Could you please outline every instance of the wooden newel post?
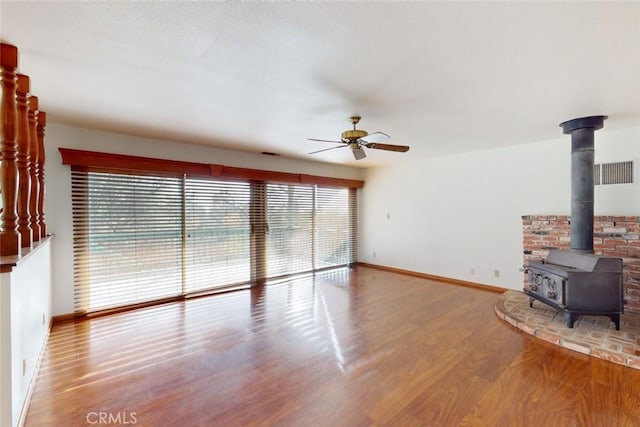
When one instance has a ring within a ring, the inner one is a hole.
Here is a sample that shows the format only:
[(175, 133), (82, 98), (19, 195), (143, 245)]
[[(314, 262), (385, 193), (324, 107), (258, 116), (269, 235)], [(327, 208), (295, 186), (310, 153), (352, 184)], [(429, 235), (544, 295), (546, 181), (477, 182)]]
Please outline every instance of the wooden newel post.
[(20, 235), (17, 230), (17, 198), (18, 178), (16, 128), (17, 117), (16, 96), (16, 70), (18, 63), (18, 51), (16, 47), (8, 44), (0, 43), (0, 84), (2, 88), (2, 100), (0, 106), (0, 187), (2, 203), (0, 217), (0, 256), (18, 255), (21, 247)]
[(39, 111), (38, 116), (37, 128), (38, 138), (38, 150), (39, 154), (38, 159), (39, 166), (38, 171), (39, 188), (38, 203), (38, 223), (40, 230), (40, 235), (42, 238), (46, 237), (46, 228), (44, 208), (45, 190), (44, 175), (45, 157), (45, 150), (44, 141), (46, 122), (46, 113), (42, 111)]
[(28, 114), (30, 135), (30, 163), (29, 167), (30, 179), (30, 196), (29, 203), (30, 225), (33, 232), (33, 241), (40, 241), (40, 229), (38, 223), (38, 212), (37, 212), (39, 193), (39, 182), (38, 178), (39, 168), (39, 155), (37, 129), (38, 97), (34, 96), (29, 96), (28, 100), (29, 106), (29, 110)]
[(30, 161), (30, 133), (28, 117), (28, 112), (29, 108), (27, 102), (28, 93), (30, 89), (30, 81), (27, 75), (17, 74), (17, 94), (16, 98), (17, 102), (18, 122), (17, 137), (18, 153), (17, 157), (18, 173), (18, 194), (17, 198), (18, 230), (21, 237), (21, 246), (24, 248), (30, 248), (32, 244), (33, 238), (32, 230), (30, 224), (29, 201), (30, 195), (30, 177), (29, 173)]

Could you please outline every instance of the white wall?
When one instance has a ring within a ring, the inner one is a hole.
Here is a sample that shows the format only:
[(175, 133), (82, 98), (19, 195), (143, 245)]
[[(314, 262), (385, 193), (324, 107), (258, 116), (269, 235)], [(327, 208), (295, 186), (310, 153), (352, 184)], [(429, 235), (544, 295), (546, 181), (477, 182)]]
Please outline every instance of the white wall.
[(73, 263), (72, 240), (71, 183), (70, 166), (62, 165), (58, 147), (132, 155), (193, 162), (218, 164), (241, 167), (353, 179), (363, 179), (364, 170), (324, 163), (265, 156), (257, 154), (210, 148), (203, 146), (129, 136), (51, 123), (47, 125), (45, 140), (47, 160), (45, 174), (47, 195), (45, 206), (47, 231), (56, 235), (53, 244), (53, 315), (73, 313)]
[(27, 256), (9, 273), (0, 274), (0, 313), (2, 322), (0, 326), (0, 339), (2, 356), (0, 360), (0, 426), (17, 426), (22, 413), (35, 369), (48, 334), (51, 315), (51, 240), (41, 243), (37, 249)]
[[(518, 269), (522, 264), (521, 216), (531, 214), (570, 214), (570, 135), (565, 135), (553, 140), (498, 149), (435, 158), (410, 160), (400, 165), (369, 169), (365, 177), (366, 183), (360, 197), (360, 261), (508, 288), (522, 289), (522, 277)], [(640, 159), (640, 128), (608, 130), (596, 131), (596, 163)], [(598, 186), (595, 195), (595, 214), (640, 215), (640, 189), (636, 162), (635, 183), (615, 186)], [(494, 270), (500, 270), (500, 277), (494, 277)]]

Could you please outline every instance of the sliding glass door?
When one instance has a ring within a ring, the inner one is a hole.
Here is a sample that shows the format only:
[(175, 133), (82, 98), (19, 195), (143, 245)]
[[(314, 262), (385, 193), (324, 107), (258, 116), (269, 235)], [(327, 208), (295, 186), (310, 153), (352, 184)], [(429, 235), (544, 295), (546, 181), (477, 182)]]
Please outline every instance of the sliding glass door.
[(72, 199), (73, 203), (75, 296), (76, 306), (87, 312), (179, 295), (182, 291), (182, 180), (171, 177), (102, 173), (73, 172), (72, 177)]
[(268, 225), (266, 243), (267, 277), (274, 277), (308, 271), (313, 269), (313, 241), (313, 207), (314, 187), (302, 185), (267, 184), (267, 205), (266, 209)]
[(267, 279), (355, 262), (356, 220), (355, 189), (296, 184), (280, 184), (257, 181), (222, 181), (209, 178), (96, 171), (72, 169), (72, 189), (74, 236), (74, 269), (76, 312), (89, 312), (192, 294), (221, 288), (262, 282)]
[(250, 280), (249, 213), (250, 183), (241, 182), (229, 182), (187, 178), (185, 184), (185, 292), (188, 293), (240, 283), (245, 283)]

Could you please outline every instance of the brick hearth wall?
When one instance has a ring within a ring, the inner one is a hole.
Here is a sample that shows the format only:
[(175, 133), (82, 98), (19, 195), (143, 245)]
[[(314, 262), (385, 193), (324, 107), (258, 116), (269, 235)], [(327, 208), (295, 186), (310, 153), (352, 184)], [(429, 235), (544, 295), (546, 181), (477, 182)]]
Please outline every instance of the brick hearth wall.
[[(623, 278), (624, 298), (626, 302), (625, 311), (630, 312), (640, 313), (640, 217), (634, 216), (594, 216), (594, 250), (595, 254), (622, 258), (624, 267), (623, 272)], [(523, 232), (523, 244), (524, 262), (544, 259), (550, 249), (569, 249), (570, 239), (570, 216), (530, 215), (522, 216)]]

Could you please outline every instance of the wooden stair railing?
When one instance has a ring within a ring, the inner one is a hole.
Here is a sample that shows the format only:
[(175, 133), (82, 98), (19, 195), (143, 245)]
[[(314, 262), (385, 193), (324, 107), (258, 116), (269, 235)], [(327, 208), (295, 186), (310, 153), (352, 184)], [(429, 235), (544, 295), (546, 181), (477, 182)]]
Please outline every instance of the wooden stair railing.
[(21, 246), (20, 235), (17, 230), (17, 199), (18, 179), (16, 129), (17, 116), (16, 97), (17, 82), (16, 69), (18, 65), (18, 52), (17, 47), (2, 43), (0, 47), (0, 82), (2, 89), (2, 101), (0, 105), (0, 157), (1, 161), (0, 168), (0, 178), (2, 205), (2, 211), (0, 221), (0, 256), (17, 255)]
[(29, 148), (30, 156), (29, 170), (30, 178), (30, 189), (29, 206), (30, 226), (33, 231), (33, 241), (40, 241), (40, 229), (38, 223), (38, 215), (37, 211), (40, 188), (38, 176), (39, 170), (39, 154), (37, 130), (38, 100), (37, 96), (29, 96), (29, 112), (28, 116), (29, 120), (30, 139), (31, 143)]
[(39, 189), (37, 207), (38, 224), (40, 231), (40, 237), (43, 238), (47, 236), (44, 209), (45, 189), (44, 173), (45, 157), (45, 150), (44, 141), (46, 122), (46, 113), (43, 111), (39, 111), (37, 123), (38, 145), (38, 171)]
[(46, 227), (44, 211), (44, 199), (45, 195), (44, 172), (45, 159), (44, 140), (46, 121), (46, 113), (39, 111), (38, 98), (30, 93), (30, 80), (28, 76), (17, 73), (18, 65), (18, 48), (10, 44), (0, 43), (0, 84), (2, 91), (2, 100), (0, 104), (0, 257), (20, 257), (22, 249), (30, 250), (34, 243), (46, 237)]
[(30, 152), (30, 133), (28, 117), (29, 106), (28, 105), (28, 94), (30, 90), (30, 81), (28, 76), (22, 74), (18, 74), (17, 102), (18, 116), (18, 130), (17, 134), (18, 152), (18, 194), (17, 199), (18, 231), (21, 237), (21, 247), (26, 248), (31, 248), (33, 240), (32, 229), (30, 223), (29, 201), (30, 191), (30, 177), (29, 170), (31, 161)]

